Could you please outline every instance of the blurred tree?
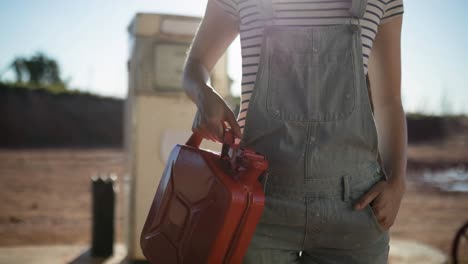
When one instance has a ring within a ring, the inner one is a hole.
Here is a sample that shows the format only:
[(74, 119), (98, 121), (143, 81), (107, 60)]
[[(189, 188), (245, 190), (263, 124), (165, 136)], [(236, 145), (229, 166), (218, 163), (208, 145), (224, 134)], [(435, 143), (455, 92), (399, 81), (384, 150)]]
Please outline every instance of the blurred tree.
[(37, 53), (29, 58), (20, 57), (16, 57), (11, 63), (10, 67), (14, 72), (16, 79), (16, 83), (28, 83), (37, 86), (53, 86), (57, 88), (66, 89), (68, 84), (60, 78), (60, 68), (56, 60), (47, 56), (41, 52), (37, 52)]
[(25, 66), (24, 60), (21, 58), (15, 58), (13, 62), (11, 63), (11, 67), (14, 71), (16, 76), (16, 82), (19, 83), (23, 83), (23, 70)]

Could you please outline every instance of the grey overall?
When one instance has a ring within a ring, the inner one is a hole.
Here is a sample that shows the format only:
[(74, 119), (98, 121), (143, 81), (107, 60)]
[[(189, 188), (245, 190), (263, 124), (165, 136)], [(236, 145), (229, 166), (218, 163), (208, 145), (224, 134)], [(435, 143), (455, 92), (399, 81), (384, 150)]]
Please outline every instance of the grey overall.
[(363, 64), (360, 18), (364, 16), (367, 0), (352, 0), (349, 23), (323, 26), (292, 27), (276, 25), (271, 0), (257, 0), (265, 23), (259, 67), (253, 92), (250, 99), (244, 131), (240, 146), (252, 148), (266, 156), (269, 162), (268, 175), (262, 181), (265, 191), (265, 207), (244, 260), (243, 264), (330, 263), (361, 263), (376, 264), (387, 263), (389, 248), (389, 233), (378, 222), (371, 205), (362, 210), (353, 210), (353, 204), (378, 181), (388, 179), (378, 158), (378, 139)]

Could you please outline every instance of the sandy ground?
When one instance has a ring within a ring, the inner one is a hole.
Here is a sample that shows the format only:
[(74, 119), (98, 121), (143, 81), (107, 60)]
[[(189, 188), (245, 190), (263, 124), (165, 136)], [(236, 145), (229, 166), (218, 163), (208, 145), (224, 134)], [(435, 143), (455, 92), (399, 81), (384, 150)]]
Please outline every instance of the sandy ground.
[[(78, 244), (89, 243), (91, 235), (91, 176), (99, 172), (112, 172), (118, 175), (118, 184), (120, 191), (124, 169), (124, 153), (119, 149), (99, 149), (97, 150), (0, 150), (0, 220), (0, 246), (67, 244)], [(417, 171), (409, 171), (407, 175), (408, 179), (408, 188), (404, 198), (395, 224), (391, 229), (391, 237), (419, 241), (437, 248), (448, 255), (453, 237), (458, 227), (468, 220), (468, 193), (446, 193), (420, 182), (421, 174)], [(117, 242), (122, 242), (122, 195), (118, 192), (116, 235)]]
[[(0, 151), (0, 215), (0, 245), (29, 245), (89, 242), (91, 237), (91, 176), (100, 173), (112, 172), (118, 175), (118, 186), (120, 186), (124, 167), (124, 157), (122, 150), (22, 150), (20, 151)], [(116, 239), (121, 242), (121, 228), (118, 228), (122, 219), (122, 196), (117, 194), (118, 204), (116, 211)]]

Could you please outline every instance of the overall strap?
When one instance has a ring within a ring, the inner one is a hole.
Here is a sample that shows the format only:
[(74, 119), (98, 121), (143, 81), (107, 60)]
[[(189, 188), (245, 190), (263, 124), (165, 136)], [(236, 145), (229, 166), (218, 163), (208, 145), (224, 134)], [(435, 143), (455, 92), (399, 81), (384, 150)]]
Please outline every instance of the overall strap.
[(367, 0), (351, 0), (351, 6), (349, 10), (349, 12), (351, 16), (351, 23), (349, 24), (359, 24), (359, 19), (362, 19), (364, 16), (366, 10), (367, 4)]
[(265, 25), (274, 25), (275, 23), (275, 14), (273, 8), (273, 0), (258, 0), (259, 6), (258, 6), (260, 10), (259, 10)]

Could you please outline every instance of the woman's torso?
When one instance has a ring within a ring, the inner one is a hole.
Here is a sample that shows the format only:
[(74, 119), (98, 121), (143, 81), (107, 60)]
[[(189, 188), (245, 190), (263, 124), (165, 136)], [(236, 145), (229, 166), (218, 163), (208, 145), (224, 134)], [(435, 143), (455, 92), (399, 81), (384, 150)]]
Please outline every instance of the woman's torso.
[[(237, 119), (242, 130), (244, 129), (245, 121), (250, 97), (255, 85), (256, 75), (258, 70), (263, 32), (263, 25), (256, 0), (215, 0), (220, 3), (224, 10), (238, 19), (239, 25), (242, 57), (241, 104), (240, 110)], [(277, 18), (276, 23), (281, 26), (308, 26), (342, 24), (347, 22), (349, 15), (348, 11), (351, 5), (351, 0), (272, 0), (273, 8)], [(403, 13), (403, 0), (368, 0), (364, 18), (360, 20), (362, 28), (362, 43), (364, 68), (364, 72), (367, 73), (368, 62), (373, 44), (379, 25)]]

